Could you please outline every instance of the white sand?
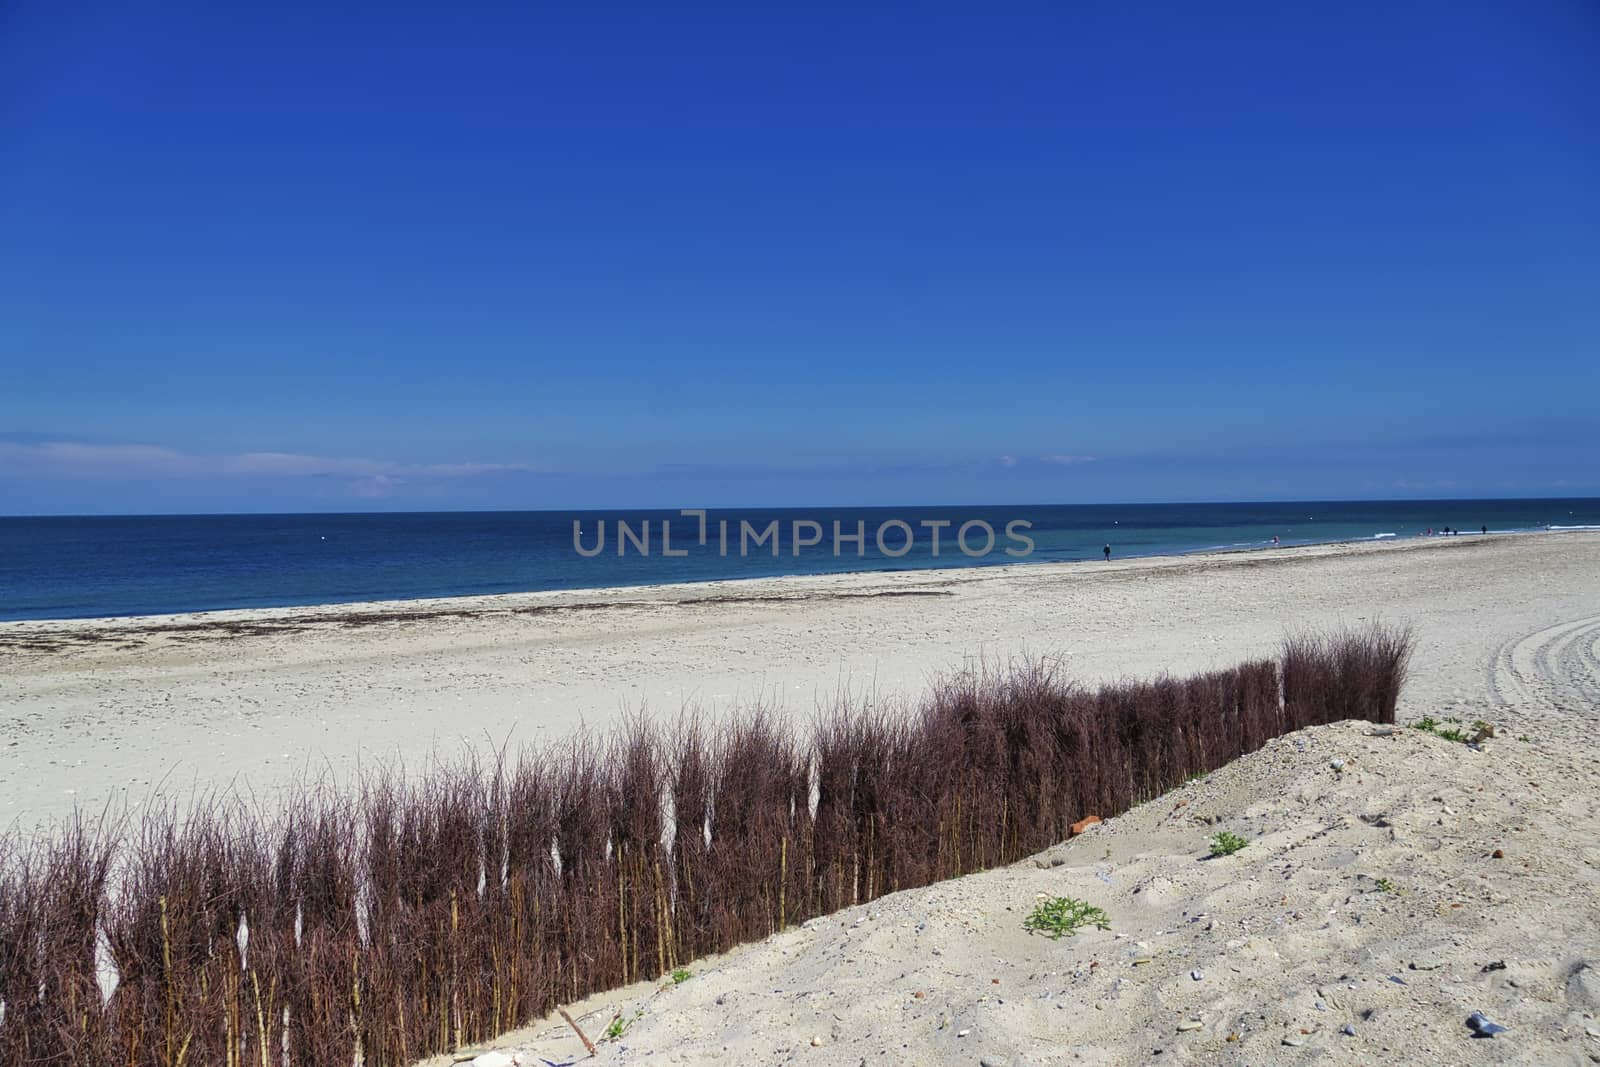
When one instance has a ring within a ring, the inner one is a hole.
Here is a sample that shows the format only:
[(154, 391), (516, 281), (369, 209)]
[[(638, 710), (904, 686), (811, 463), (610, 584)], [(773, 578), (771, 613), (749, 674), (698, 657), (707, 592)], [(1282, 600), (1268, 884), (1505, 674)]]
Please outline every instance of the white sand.
[[(1298, 734), (1031, 862), (889, 898), (694, 966), (695, 978), (666, 992), (636, 986), (575, 1006), (595, 1037), (618, 1009), (638, 1018), (621, 1040), (602, 1044), (602, 1062), (877, 1064), (972, 1063), (1575, 1063), (1599, 1056), (1600, 924), (1600, 747), (1593, 730), (1600, 699), (1600, 534), (1577, 533), (1330, 547), (1117, 563), (779, 580), (96, 622), (0, 624), (0, 791), (8, 820), (26, 826), (84, 805), (237, 781), (267, 791), (307, 768), (344, 770), (382, 753), (417, 760), (466, 739), (538, 739), (642, 705), (667, 711), (689, 702), (716, 709), (765, 695), (802, 714), (842, 686), (910, 692), (970, 654), (1060, 653), (1084, 679), (1221, 666), (1270, 649), (1289, 627), (1382, 618), (1415, 625), (1420, 647), (1399, 716), (1496, 720), (1503, 732), (1480, 753), (1412, 731), (1386, 738), (1349, 724)], [(1114, 929), (1056, 942), (1023, 934), (1020, 921), (1039, 893), (1079, 896), (1107, 909)], [(564, 1027), (543, 1024), (502, 1043), (561, 1063), (579, 1049)], [(1221, 826), (1253, 839), (1236, 857), (1201, 862), (1206, 836)], [(1494, 1040), (1470, 1040), (1462, 1020), (1478, 1007), (1512, 1030)]]
[[(1415, 679), (1401, 704), (1402, 722), (1427, 714), (1498, 722), (1500, 733), (1476, 750), (1415, 731), (1349, 723), (1303, 731), (1022, 864), (884, 898), (693, 966), (686, 983), (645, 983), (574, 1004), (571, 1011), (595, 1038), (619, 1015), (630, 1023), (621, 1037), (601, 1041), (598, 1063), (878, 1065), (883, 1064), (1571, 1064), (1600, 1062), (1600, 776), (1600, 569), (1596, 541), (1538, 541), (1378, 555), (1342, 553), (1271, 569), (1253, 561), (1206, 562), (1196, 574), (1148, 572), (1093, 583), (1128, 606), (1130, 641), (1172, 649), (1176, 661), (1196, 665), (1211, 654), (1201, 635), (1226, 625), (1245, 652), (1270, 635), (1266, 605), (1290, 618), (1358, 615), (1357, 604), (1417, 623), (1422, 641)], [(1059, 941), (1026, 934), (1021, 921), (1040, 896), (1072, 896), (1105, 908), (1112, 926)], [(481, 1064), (570, 1062), (583, 1050), (559, 1018), (502, 1039)], [(1207, 859), (1207, 839), (1223, 828), (1251, 841), (1234, 857)], [(1146, 614), (1162, 589), (1185, 609), (1165, 633)], [(1509, 1029), (1494, 1039), (1474, 1039), (1465, 1021), (1476, 1010)]]
[(401, 757), (412, 767), (462, 746), (559, 737), (580, 723), (602, 725), (630, 707), (670, 713), (689, 703), (717, 710), (763, 698), (805, 716), (842, 689), (913, 693), (973, 655), (1061, 654), (1073, 674), (1086, 679), (1206, 668), (1271, 650), (1287, 628), (1380, 617), (1416, 624), (1421, 644), (1409, 705), (1434, 709), (1475, 706), (1492, 695), (1486, 672), (1495, 649), (1541, 627), (1600, 611), (1600, 534), (1577, 532), (1517, 537), (1459, 538), (1115, 562), (801, 578), (85, 621), (0, 623), (0, 824), (34, 824), (73, 810), (144, 801), (157, 787), (182, 794), (235, 783), (266, 796), (296, 775), (350, 772), (360, 761)]

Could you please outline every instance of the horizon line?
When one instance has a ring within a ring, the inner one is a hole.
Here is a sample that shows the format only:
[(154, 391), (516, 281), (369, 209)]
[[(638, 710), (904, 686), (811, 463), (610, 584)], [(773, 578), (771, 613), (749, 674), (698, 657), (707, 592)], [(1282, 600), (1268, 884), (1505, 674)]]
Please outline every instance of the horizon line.
[[(1569, 495), (1555, 496), (1510, 494), (1502, 495), (1433, 497), (1327, 497), (1148, 500), (1122, 500), (1059, 502), (872, 504), (800, 504), (770, 505), (748, 504), (708, 504), (699, 506), (708, 512), (717, 511), (886, 510), (917, 508), (963, 509), (1141, 507), (1227, 505), (1355, 504), (1441, 504), (1512, 501), (1600, 501), (1600, 495)], [(155, 518), (312, 517), (381, 516), (467, 514), (607, 514), (615, 512), (681, 514), (686, 508), (620, 505), (604, 507), (507, 508), (494, 506), (423, 509), (384, 509), (308, 511), (301, 510), (132, 512), (0, 513), (0, 519)]]

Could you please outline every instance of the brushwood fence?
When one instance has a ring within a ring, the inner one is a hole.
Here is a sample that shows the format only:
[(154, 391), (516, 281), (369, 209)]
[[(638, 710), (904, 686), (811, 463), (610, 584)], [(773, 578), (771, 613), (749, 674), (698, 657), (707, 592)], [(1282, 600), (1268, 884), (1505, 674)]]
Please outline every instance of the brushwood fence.
[(438, 769), (420, 779), (371, 777), (351, 796), (323, 788), (270, 816), (226, 800), (197, 811), (143, 813), (115, 833), (76, 822), (41, 841), (12, 836), (0, 861), (0, 1064), (397, 1066), (492, 1037), (594, 992), (661, 975), (693, 959), (881, 895), (1013, 862), (1064, 838), (1071, 823), (1088, 814), (1111, 815), (1216, 768), (1290, 730), (1351, 717), (1391, 723), (1411, 644), (1405, 632), (1375, 628), (1361, 633), (1290, 638), (1279, 657), (1192, 677), (1078, 688), (1041, 663), (943, 681), (916, 708), (891, 711), (841, 707), (800, 736), (782, 718), (756, 711), (714, 724), (690, 717), (666, 726), (635, 718), (602, 739), (588, 735), (481, 766)]

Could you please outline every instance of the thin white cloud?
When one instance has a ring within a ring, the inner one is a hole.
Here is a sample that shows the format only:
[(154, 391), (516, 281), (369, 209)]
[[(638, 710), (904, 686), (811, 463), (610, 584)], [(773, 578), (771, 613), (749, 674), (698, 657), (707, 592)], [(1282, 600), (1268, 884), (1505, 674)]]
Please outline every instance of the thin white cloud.
[(1014, 456), (1008, 455), (999, 456), (999, 463), (1004, 467), (1010, 468), (1016, 466), (1018, 461)]
[(362, 478), (349, 483), (348, 488), (352, 495), (364, 498), (379, 498), (389, 496), (399, 487), (405, 484), (405, 480), (385, 475), (376, 475), (369, 478)]
[(1404, 478), (1400, 478), (1392, 481), (1389, 486), (1394, 489), (1412, 491), (1424, 491), (1447, 490), (1456, 488), (1457, 483), (1453, 480), (1416, 481)]
[(29, 444), (0, 442), (0, 473), (23, 472), (59, 472), (64, 474), (113, 475), (134, 472), (148, 472), (168, 475), (185, 473), (195, 468), (194, 459), (169, 448), (145, 445), (104, 445), (60, 441)]
[(1040, 461), (1048, 464), (1064, 466), (1084, 464), (1095, 462), (1097, 457), (1085, 455), (1058, 454), (1040, 456)]
[(195, 477), (272, 478), (341, 477), (355, 479), (350, 486), (359, 495), (383, 495), (410, 480), (435, 480), (465, 478), (494, 473), (540, 473), (547, 469), (533, 464), (468, 463), (407, 463), (355, 457), (327, 457), (296, 453), (262, 452), (199, 456), (160, 446), (133, 444), (92, 444), (77, 442), (12, 443), (0, 441), (0, 476), (118, 479), (166, 479)]

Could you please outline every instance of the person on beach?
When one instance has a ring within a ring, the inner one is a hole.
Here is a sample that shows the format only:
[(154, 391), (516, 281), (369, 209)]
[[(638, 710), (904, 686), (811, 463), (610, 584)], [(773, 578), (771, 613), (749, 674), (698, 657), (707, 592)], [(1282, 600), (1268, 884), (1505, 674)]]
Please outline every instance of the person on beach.
[(1487, 535), (1487, 527), (1485, 524), (1481, 529), (1481, 533), (1484, 535)]
[(1103, 549), (1104, 557), (1106, 561), (1109, 561), (1111, 557), (1111, 546), (1107, 543)]

